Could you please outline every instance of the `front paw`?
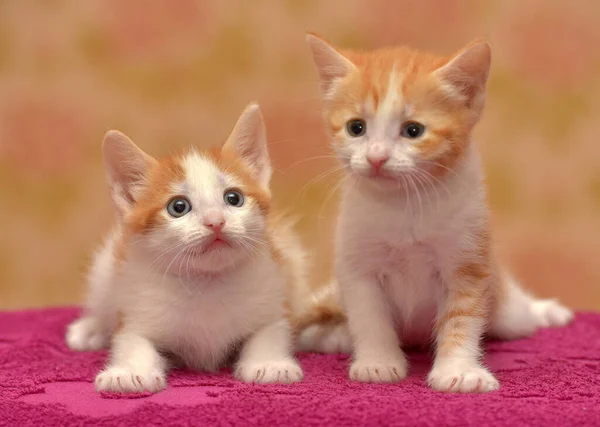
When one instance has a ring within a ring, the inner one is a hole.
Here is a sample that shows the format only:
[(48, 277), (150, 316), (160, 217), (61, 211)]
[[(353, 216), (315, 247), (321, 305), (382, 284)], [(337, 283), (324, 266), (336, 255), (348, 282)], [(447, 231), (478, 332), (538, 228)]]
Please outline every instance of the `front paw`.
[(124, 367), (110, 367), (96, 375), (95, 386), (97, 391), (106, 391), (122, 393), (128, 393), (149, 392), (154, 393), (166, 388), (166, 380), (164, 372), (158, 369), (142, 370), (131, 369)]
[(466, 366), (447, 364), (448, 365), (435, 366), (429, 374), (427, 380), (430, 387), (438, 391), (468, 393), (485, 393), (499, 389), (499, 383), (491, 373), (483, 367), (475, 365), (473, 366)]
[(361, 358), (354, 361), (350, 367), (350, 371), (349, 375), (351, 380), (360, 382), (387, 383), (399, 382), (406, 378), (408, 369), (407, 361), (404, 355), (399, 356), (401, 357), (396, 357), (383, 359), (373, 358)]
[(303, 373), (301, 367), (293, 360), (282, 360), (280, 361), (256, 362), (243, 362), (239, 363), (235, 370), (234, 376), (242, 381), (249, 383), (257, 383), (261, 384), (272, 383), (292, 383), (301, 381), (303, 377)]

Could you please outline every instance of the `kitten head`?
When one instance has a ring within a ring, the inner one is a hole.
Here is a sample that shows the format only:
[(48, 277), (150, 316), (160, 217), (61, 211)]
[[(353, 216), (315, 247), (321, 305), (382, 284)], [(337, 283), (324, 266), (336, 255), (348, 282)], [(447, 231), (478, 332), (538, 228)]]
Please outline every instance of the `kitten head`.
[(399, 186), (407, 175), (429, 174), (443, 176), (455, 167), (468, 145), (472, 129), (479, 119), (484, 105), (485, 87), (489, 72), (491, 56), (490, 45), (484, 41), (475, 41), (448, 58), (401, 47), (382, 49), (370, 52), (340, 51), (315, 35), (309, 34), (307, 38), (319, 73), (325, 105), (326, 122), (332, 137), (336, 154), (347, 168), (358, 177), (365, 177), (382, 185), (390, 184)]
[(270, 201), (269, 186), (271, 171), (263, 119), (258, 105), (252, 104), (243, 112), (230, 136), (220, 149), (212, 152), (198, 152), (194, 150), (158, 160), (144, 153), (125, 135), (117, 131), (107, 132), (103, 144), (103, 157), (113, 200), (123, 224), (129, 246), (151, 258), (154, 267), (162, 268), (178, 276), (220, 271), (267, 247), (266, 225)]

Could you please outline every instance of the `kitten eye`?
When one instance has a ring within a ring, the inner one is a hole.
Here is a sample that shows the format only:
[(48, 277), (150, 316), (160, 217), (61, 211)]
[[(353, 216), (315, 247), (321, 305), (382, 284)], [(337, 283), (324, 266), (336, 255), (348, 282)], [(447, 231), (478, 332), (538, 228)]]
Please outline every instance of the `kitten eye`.
[(420, 123), (416, 122), (408, 122), (403, 125), (401, 131), (401, 135), (406, 138), (415, 139), (419, 137), (423, 134), (425, 130), (425, 126)]
[(241, 207), (244, 203), (245, 199), (241, 192), (236, 190), (229, 190), (224, 193), (224, 199), (225, 203), (231, 206), (236, 207)]
[(186, 199), (182, 197), (175, 197), (168, 203), (167, 207), (167, 211), (172, 217), (177, 218), (181, 217), (185, 215), (191, 211), (191, 206), (190, 202)]
[(348, 121), (346, 125), (346, 129), (349, 135), (353, 137), (359, 137), (365, 134), (366, 130), (366, 124), (364, 120), (360, 119), (353, 119), (349, 121)]

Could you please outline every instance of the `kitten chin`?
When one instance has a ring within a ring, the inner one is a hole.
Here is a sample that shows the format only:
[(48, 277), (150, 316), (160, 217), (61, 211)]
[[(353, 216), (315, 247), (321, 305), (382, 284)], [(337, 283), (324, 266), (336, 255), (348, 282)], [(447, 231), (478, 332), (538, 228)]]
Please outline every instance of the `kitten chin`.
[[(335, 268), (350, 326), (354, 356), (349, 375), (352, 380), (367, 382), (396, 382), (406, 378), (408, 366), (401, 344), (429, 344), (430, 337), (434, 338), (435, 360), (427, 381), (436, 390), (458, 392), (486, 392), (498, 389), (499, 383), (481, 362), (481, 338), (485, 334), (508, 339), (528, 336), (541, 327), (566, 325), (573, 317), (572, 312), (553, 300), (538, 300), (527, 293), (501, 269), (493, 250), (489, 211), (479, 158), (470, 133), (482, 114), (491, 59), (491, 48), (487, 42), (478, 39), (448, 58), (404, 47), (394, 47), (367, 52), (340, 50), (313, 34), (306, 36), (320, 77), (324, 101), (324, 115), (335, 152), (352, 178), (346, 180), (340, 206), (335, 247)], [(373, 175), (397, 177), (396, 183)]]

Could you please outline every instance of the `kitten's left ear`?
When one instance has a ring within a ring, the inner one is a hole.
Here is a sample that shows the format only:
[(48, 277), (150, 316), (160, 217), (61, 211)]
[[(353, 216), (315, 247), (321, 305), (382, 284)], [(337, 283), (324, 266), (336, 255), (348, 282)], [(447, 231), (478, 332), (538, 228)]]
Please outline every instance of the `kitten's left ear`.
[(265, 126), (262, 114), (258, 104), (251, 102), (245, 109), (238, 120), (232, 132), (223, 147), (223, 150), (230, 150), (237, 154), (245, 163), (250, 169), (254, 179), (258, 181), (261, 186), (268, 188), (272, 173), (272, 170), (267, 146), (267, 142)]
[(489, 74), (491, 62), (491, 46), (486, 40), (480, 39), (471, 43), (456, 54), (444, 65), (433, 73), (441, 79), (451, 95), (460, 96), (470, 104), (477, 100), (485, 91), (486, 84)]
[(355, 70), (356, 66), (336, 49), (320, 37), (312, 33), (307, 33), (306, 39), (312, 52), (314, 61), (316, 65), (321, 82), (321, 88), (324, 95), (329, 96), (336, 80), (345, 77)]

